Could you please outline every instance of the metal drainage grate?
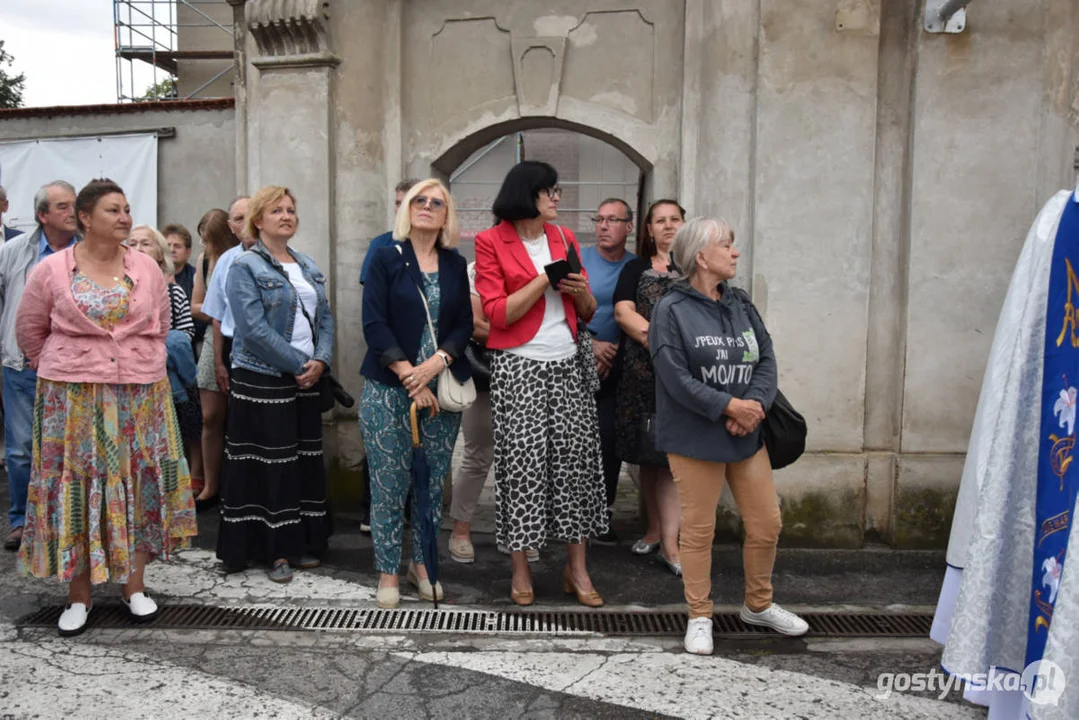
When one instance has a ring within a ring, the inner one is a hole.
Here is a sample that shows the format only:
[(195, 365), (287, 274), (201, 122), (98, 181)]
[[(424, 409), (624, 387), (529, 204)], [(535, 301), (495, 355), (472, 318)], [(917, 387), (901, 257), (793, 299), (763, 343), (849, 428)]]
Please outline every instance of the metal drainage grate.
[[(565, 636), (579, 635), (664, 636), (685, 634), (686, 616), (682, 613), (654, 611), (626, 612), (598, 611), (510, 611), (407, 609), (394, 610), (331, 608), (221, 607), (201, 605), (164, 605), (151, 625), (135, 625), (123, 605), (103, 604), (95, 608), (88, 619), (88, 628), (120, 628), (151, 627), (159, 629), (206, 629), (335, 631), (481, 634), (496, 635), (531, 634)], [(802, 613), (810, 628), (808, 637), (928, 637), (932, 619), (930, 614), (873, 614), (835, 613)], [(715, 613), (714, 633), (722, 637), (741, 637), (773, 634), (769, 629), (743, 624), (736, 613)], [(17, 624), (19, 628), (55, 627), (64, 606), (50, 606), (24, 617)]]

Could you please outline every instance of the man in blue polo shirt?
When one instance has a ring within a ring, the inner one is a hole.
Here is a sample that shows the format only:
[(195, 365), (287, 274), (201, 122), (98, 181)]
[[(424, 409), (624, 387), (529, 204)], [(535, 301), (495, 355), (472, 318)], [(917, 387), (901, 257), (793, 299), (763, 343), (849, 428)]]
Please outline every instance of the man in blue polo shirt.
[[(617, 353), (622, 333), (614, 318), (614, 294), (616, 285), (623, 266), (635, 257), (625, 246), (632, 229), (633, 213), (628, 203), (618, 198), (610, 198), (601, 202), (596, 214), (592, 219), (595, 225), (596, 245), (584, 249), (581, 254), (582, 263), (587, 271), (592, 292), (597, 301), (597, 308), (588, 328), (594, 337), (593, 346), (601, 382), (600, 390), (596, 394), (606, 495), (609, 512), (614, 503), (622, 463), (615, 452), (614, 434), (615, 394), (617, 383)], [(612, 524), (607, 534), (593, 539), (596, 544), (618, 544), (618, 537)]]

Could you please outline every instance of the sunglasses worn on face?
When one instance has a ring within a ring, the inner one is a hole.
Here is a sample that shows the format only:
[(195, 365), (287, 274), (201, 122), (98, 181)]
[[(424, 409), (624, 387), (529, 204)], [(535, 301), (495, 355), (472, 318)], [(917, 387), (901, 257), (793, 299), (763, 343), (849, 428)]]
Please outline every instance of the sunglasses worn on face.
[(437, 198), (432, 198), (422, 195), (416, 195), (411, 202), (412, 206), (418, 208), (423, 208), (429, 206), (436, 210), (442, 210), (446, 205), (444, 200)]
[(552, 187), (541, 190), (542, 193), (546, 194), (548, 198), (553, 200), (561, 197), (563, 190), (561, 187), (556, 185)]

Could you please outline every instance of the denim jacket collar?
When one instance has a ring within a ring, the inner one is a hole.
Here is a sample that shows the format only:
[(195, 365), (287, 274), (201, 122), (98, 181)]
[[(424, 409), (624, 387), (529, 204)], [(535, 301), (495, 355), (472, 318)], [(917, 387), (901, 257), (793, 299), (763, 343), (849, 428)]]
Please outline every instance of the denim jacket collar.
[[(258, 239), (254, 245), (248, 250), (258, 254), (272, 266), (277, 271), (287, 276), (287, 272), (284, 268), (281, 262), (276, 259), (261, 239)], [(290, 247), (286, 245), (286, 250), (292, 259), (298, 263), (303, 267), (302, 261)]]

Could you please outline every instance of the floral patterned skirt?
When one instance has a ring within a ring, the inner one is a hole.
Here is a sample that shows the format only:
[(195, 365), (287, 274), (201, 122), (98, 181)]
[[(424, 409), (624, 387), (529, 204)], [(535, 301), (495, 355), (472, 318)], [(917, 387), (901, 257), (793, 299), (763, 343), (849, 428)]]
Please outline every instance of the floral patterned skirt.
[(33, 433), (33, 456), (24, 534), (16, 565), (21, 574), (44, 578), (51, 577), (67, 582), (89, 569), (92, 583), (126, 583), (137, 551), (167, 558), (171, 551), (188, 545), (197, 530), (189, 473), (167, 378), (148, 385), (59, 382), (40, 378), (37, 387)]

